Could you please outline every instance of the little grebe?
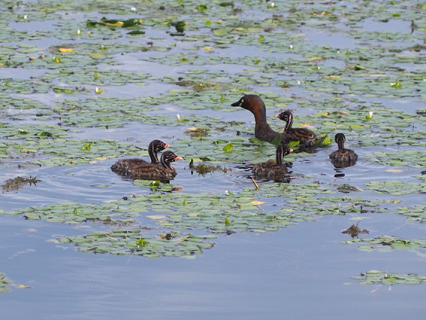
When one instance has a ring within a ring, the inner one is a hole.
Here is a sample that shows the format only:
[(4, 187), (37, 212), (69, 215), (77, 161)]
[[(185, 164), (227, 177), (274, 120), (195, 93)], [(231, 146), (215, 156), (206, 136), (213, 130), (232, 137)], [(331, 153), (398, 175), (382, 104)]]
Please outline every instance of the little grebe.
[[(171, 151), (165, 151), (162, 155), (159, 163), (142, 163), (136, 159), (132, 159), (122, 160), (118, 162), (111, 167), (111, 170), (120, 175), (134, 180), (138, 179), (147, 180), (153, 180), (168, 181), (174, 178), (177, 174), (175, 169), (171, 167), (171, 162), (184, 159)], [(118, 165), (116, 164), (121, 163)]]
[(335, 136), (335, 141), (338, 145), (338, 150), (337, 150), (330, 154), (329, 159), (330, 157), (331, 161), (336, 168), (342, 168), (355, 165), (356, 162), (358, 158), (357, 154), (353, 151), (349, 149), (345, 149), (344, 146), (345, 140), (345, 135), (342, 133), (337, 133)]
[(286, 122), (286, 125), (284, 129), (284, 133), (288, 135), (291, 141), (300, 141), (300, 145), (307, 147), (311, 147), (316, 146), (316, 142), (317, 138), (314, 132), (308, 129), (304, 128), (292, 128), (293, 120), (293, 116), (291, 112), (287, 110), (274, 117)]
[(255, 177), (261, 179), (273, 180), (279, 182), (284, 182), (284, 176), (287, 172), (287, 166), (283, 162), (283, 158), (291, 152), (294, 151), (285, 145), (281, 144), (276, 148), (276, 159), (275, 163), (272, 161), (267, 161), (269, 162), (255, 164), (252, 171)]
[(170, 145), (163, 142), (159, 140), (154, 140), (149, 144), (148, 148), (148, 152), (151, 160), (151, 163), (159, 163), (158, 155), (157, 154), (165, 149), (170, 147)]
[[(124, 159), (117, 162), (111, 167), (112, 171), (116, 172), (122, 175), (126, 175), (126, 171), (130, 163), (135, 163), (132, 165), (144, 166), (150, 164), (146, 161), (141, 159)], [(171, 146), (159, 140), (153, 140), (148, 147), (148, 152), (151, 160), (151, 164), (159, 163), (157, 152), (158, 153)]]
[(290, 141), (288, 136), (284, 133), (280, 133), (275, 131), (271, 128), (267, 122), (266, 117), (266, 109), (265, 105), (263, 101), (259, 96), (255, 95), (245, 95), (239, 101), (230, 105), (235, 107), (238, 106), (248, 110), (252, 112), (255, 118), (255, 137), (260, 140), (264, 141), (271, 142), (280, 135), (281, 137), (281, 143), (287, 143)]

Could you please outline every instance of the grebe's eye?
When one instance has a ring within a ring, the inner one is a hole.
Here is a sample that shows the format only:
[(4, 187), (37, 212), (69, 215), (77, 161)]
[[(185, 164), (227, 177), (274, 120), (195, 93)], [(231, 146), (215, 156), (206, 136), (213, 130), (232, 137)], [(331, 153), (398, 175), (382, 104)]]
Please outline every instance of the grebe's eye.
[(242, 105), (244, 103), (244, 99), (243, 98), (240, 100)]

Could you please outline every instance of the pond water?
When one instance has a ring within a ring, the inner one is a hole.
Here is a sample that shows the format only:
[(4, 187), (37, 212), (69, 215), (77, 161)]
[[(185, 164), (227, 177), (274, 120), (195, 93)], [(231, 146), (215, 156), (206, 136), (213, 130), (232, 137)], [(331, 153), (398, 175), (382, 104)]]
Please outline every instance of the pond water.
[[(415, 1), (378, 1), (361, 7), (357, 2), (333, 3), (281, 1), (252, 4), (214, 1), (204, 6), (192, 1), (154, 1), (136, 5), (130, 2), (98, 1), (96, 8), (84, 1), (62, 4), (52, 0), (11, 3), (0, 11), (2, 23), (0, 57), (0, 240), (1, 310), (4, 318), (33, 319), (107, 319), (115, 317), (158, 319), (276, 318), (285, 316), (294, 319), (366, 318), (419, 318), (424, 314), (425, 282), (425, 153), (426, 135), (424, 58), (425, 8)], [(319, 135), (328, 135), (333, 142), (310, 153), (296, 148), (286, 159), (292, 162), (288, 184), (257, 180), (258, 190), (251, 179), (250, 164), (274, 158), (275, 146), (254, 140), (254, 116), (246, 110), (229, 106), (244, 94), (259, 94), (265, 102), (269, 125), (281, 132), (284, 123), (272, 116), (288, 108), (295, 116), (294, 126), (309, 125)], [(109, 169), (117, 159), (147, 157), (147, 144), (157, 138), (172, 145), (171, 150), (186, 158), (173, 164), (179, 175), (169, 184), (152, 185), (122, 178)], [(344, 132), (347, 146), (360, 156), (355, 166), (336, 169), (327, 156), (337, 148), (333, 135)], [(100, 22), (102, 17), (122, 20), (137, 19), (130, 27), (113, 25), (115, 21), (88, 26), (88, 20)], [(340, 232), (356, 224), (369, 232), (354, 237)], [(199, 164), (209, 166), (210, 172), (200, 174)], [(72, 48), (73, 52), (60, 52), (59, 48)], [(145, 31), (135, 36), (128, 31)], [(224, 151), (229, 142), (233, 151)], [(170, 232), (172, 240), (163, 238)]]

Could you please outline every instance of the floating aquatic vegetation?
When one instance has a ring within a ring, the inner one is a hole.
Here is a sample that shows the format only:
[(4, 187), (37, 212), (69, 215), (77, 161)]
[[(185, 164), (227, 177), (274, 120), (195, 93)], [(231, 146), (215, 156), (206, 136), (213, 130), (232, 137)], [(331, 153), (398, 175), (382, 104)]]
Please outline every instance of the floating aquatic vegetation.
[(82, 236), (74, 236), (61, 238), (57, 239), (59, 243), (74, 243), (80, 252), (101, 253), (107, 253), (117, 255), (122, 255), (129, 254), (143, 256), (148, 258), (167, 257), (187, 257), (202, 253), (206, 249), (213, 247), (214, 243), (205, 241), (209, 239), (214, 239), (214, 236), (204, 236), (184, 234), (174, 231), (168, 234), (155, 237), (144, 235), (142, 230), (138, 229), (120, 229), (118, 230), (102, 232), (101, 231)]
[[(56, 93), (60, 94), (61, 93), (69, 94), (78, 93), (89, 93), (90, 91), (90, 90), (83, 87), (73, 87), (62, 85), (57, 87), (52, 87), (52, 90)], [(97, 93), (97, 89), (95, 92)]]
[(9, 292), (10, 290), (7, 286), (9, 285), (11, 281), (4, 276), (4, 275), (0, 273), (0, 292)]
[[(0, 56), (2, 60), (6, 57), (12, 57), (16, 55), (22, 57), (26, 57), (28, 60), (28, 56), (24, 56), (27, 55), (33, 55), (37, 53), (40, 53), (44, 50), (35, 46), (22, 43), (23, 44), (11, 45), (5, 45), (0, 48)], [(3, 60), (7, 62), (8, 59)]]
[[(26, 219), (43, 219), (51, 222), (72, 224), (87, 222), (99, 222), (117, 225), (134, 223), (133, 216), (148, 212), (153, 212), (160, 216), (155, 220), (163, 227), (169, 229), (204, 229), (214, 233), (220, 233), (239, 232), (248, 230), (256, 232), (275, 231), (279, 229), (299, 222), (315, 220), (317, 215), (374, 212), (384, 212), (378, 206), (381, 202), (368, 201), (355, 198), (330, 197), (326, 198), (312, 198), (315, 194), (331, 192), (323, 187), (298, 184), (273, 184), (262, 186), (258, 189), (253, 187), (244, 189), (241, 193), (237, 194), (228, 193), (224, 195), (204, 194), (165, 193), (159, 192), (143, 195), (135, 195), (119, 201), (114, 201), (100, 205), (87, 205), (75, 203), (63, 203), (17, 210), (10, 212), (2, 212), (9, 214), (23, 214)], [(275, 212), (264, 211), (261, 206), (277, 200), (258, 201), (258, 199), (273, 198), (282, 199), (283, 195), (294, 200), (288, 200), (284, 208)], [(170, 186), (170, 191), (176, 190), (176, 186)], [(168, 191), (160, 187), (159, 191)]]
[[(108, 41), (102, 41), (98, 42), (87, 42), (67, 44), (67, 43), (57, 46), (50, 47), (49, 52), (54, 53), (61, 47), (65, 47), (69, 46), (73, 48), (74, 54), (79, 58), (86, 56), (98, 59), (98, 58), (116, 55), (116, 54), (120, 54), (133, 53), (141, 51), (140, 45), (128, 44), (120, 42)], [(79, 67), (84, 67), (84, 65), (79, 65)], [(102, 61), (103, 63), (106, 61)]]
[(352, 238), (358, 237), (358, 235), (363, 234), (369, 234), (369, 231), (366, 229), (360, 229), (358, 226), (358, 225), (360, 221), (357, 221), (359, 222), (355, 225), (352, 225), (347, 229), (341, 231), (341, 233), (345, 234), (349, 234)]
[(190, 127), (192, 128), (187, 128), (189, 129), (185, 131), (185, 135), (186, 134), (193, 138), (196, 137), (204, 137), (208, 136), (208, 133), (209, 129), (207, 128), (200, 128)]
[[(122, 30), (118, 27), (113, 28), (103, 27), (99, 27), (88, 26), (86, 22), (81, 21), (77, 21), (77, 23), (74, 23), (74, 28), (69, 28), (69, 22), (62, 22), (64, 21), (58, 23), (58, 27), (55, 30), (43, 32), (44, 36), (49, 37), (54, 37), (58, 39), (63, 41), (67, 41), (79, 39), (86, 40), (97, 40), (97, 41), (105, 39), (112, 40), (121, 38), (125, 34), (125, 30)], [(77, 32), (78, 29), (81, 32)]]
[(54, 79), (58, 79), (62, 82), (72, 85), (81, 85), (85, 84), (94, 85), (123, 85), (129, 83), (145, 84), (141, 80), (152, 78), (149, 74), (140, 72), (137, 73), (121, 70), (101, 69), (93, 68), (88, 68), (80, 70), (67, 70), (63, 69), (56, 71), (47, 73), (42, 76), (43, 81), (50, 81)]
[[(199, 137), (201, 138), (183, 139), (178, 139), (173, 144), (174, 148), (181, 150), (182, 157), (195, 159), (197, 158), (208, 161), (218, 161), (222, 162), (226, 161), (239, 162), (259, 162), (264, 161), (265, 158), (275, 158), (275, 148), (271, 144), (263, 142), (258, 143), (258, 140), (253, 142), (245, 137), (234, 137), (227, 139), (220, 139), (213, 137)], [(243, 129), (243, 127), (238, 124), (231, 124), (229, 122), (228, 130), (234, 130)], [(308, 155), (304, 153), (299, 153), (299, 154), (286, 157), (286, 160), (291, 161), (296, 157)]]
[[(52, 111), (60, 117), (62, 126), (95, 127), (121, 127), (131, 121), (136, 121), (148, 124), (170, 126), (203, 127), (200, 130), (212, 132), (212, 130), (223, 131), (227, 128), (236, 126), (236, 130), (244, 128), (241, 122), (226, 122), (221, 119), (193, 114), (182, 117), (181, 121), (176, 121), (176, 118), (164, 115), (156, 115), (148, 112), (161, 109), (161, 104), (166, 104), (170, 103), (175, 99), (181, 100), (180, 105), (185, 102), (185, 98), (180, 98), (174, 94), (169, 96), (145, 97), (133, 99), (101, 97), (94, 99), (88, 99), (84, 101), (78, 100), (66, 100), (58, 101), (59, 105), (54, 106)], [(191, 103), (195, 105), (193, 100)]]
[(34, 177), (27, 178), (18, 176), (17, 178), (11, 179), (6, 180), (4, 184), (1, 186), (3, 192), (17, 191), (27, 185), (32, 185), (36, 186), (36, 184), (42, 181), (36, 178), (36, 177), (32, 178)]
[(47, 116), (52, 114), (50, 107), (37, 101), (23, 98), (17, 98), (8, 96), (4, 94), (0, 94), (0, 115), (2, 119), (21, 120), (25, 119), (29, 116), (40, 118)]
[(426, 247), (426, 240), (414, 240), (402, 239), (398, 237), (394, 236), (382, 236), (374, 238), (352, 239), (342, 243), (349, 244), (359, 244), (359, 250), (368, 251), (377, 250), (381, 252), (388, 252), (393, 249), (398, 250), (408, 250)]
[(343, 184), (339, 185), (335, 185), (338, 191), (344, 193), (349, 193), (353, 191), (364, 191), (352, 186), (351, 186), (348, 184)]
[[(382, 212), (387, 210), (378, 208), (376, 203), (359, 199), (349, 198), (345, 200), (341, 198), (316, 198), (312, 201), (308, 198), (288, 200), (284, 208), (278, 211), (265, 211), (258, 205), (266, 203), (262, 201), (258, 203), (256, 195), (258, 192), (267, 197), (269, 190), (265, 190), (262, 185), (259, 190), (252, 188), (251, 192), (246, 190), (237, 195), (228, 195), (224, 197), (212, 196), (208, 198), (204, 195), (200, 195), (203, 200), (192, 197), (188, 197), (173, 199), (169, 200), (170, 205), (158, 209), (159, 211), (168, 214), (167, 218), (157, 220), (164, 227), (169, 228), (198, 229), (206, 229), (214, 233), (250, 231), (257, 232), (274, 231), (297, 223), (316, 220), (317, 215), (341, 214), (368, 211), (364, 208), (372, 207), (368, 212)], [(289, 198), (296, 196), (283, 192), (282, 186), (278, 186), (276, 194), (268, 194), (272, 197), (281, 198), (284, 193)], [(224, 223), (224, 218), (228, 219), (230, 224)], [(186, 199), (185, 205), (177, 205), (185, 203), (183, 199)], [(303, 186), (298, 187), (305, 190)], [(291, 184), (284, 184), (290, 187)]]
[[(311, 184), (295, 183), (291, 183), (289, 184), (285, 183), (283, 184), (266, 184), (261, 186), (261, 190), (258, 194), (266, 198), (277, 197), (281, 197), (284, 195), (289, 198), (297, 198), (291, 201), (302, 200), (306, 198), (314, 197), (319, 194), (323, 194), (334, 193), (329, 188), (315, 183)], [(255, 192), (252, 188), (244, 188), (243, 191), (248, 193)], [(323, 200), (317, 199), (319, 201)], [(330, 198), (326, 200), (331, 200)]]
[[(89, 163), (93, 164), (110, 158), (114, 158), (123, 155), (148, 156), (146, 149), (127, 143), (119, 143), (114, 140), (87, 140), (58, 138), (54, 139), (38, 138), (33, 137), (33, 140), (29, 140), (25, 142), (0, 143), (0, 156), (4, 158), (11, 156), (15, 158), (32, 158), (28, 160), (33, 164), (51, 166), (74, 165), (82, 163)], [(49, 131), (40, 133), (49, 137)]]
[[(153, 106), (163, 103), (176, 102), (179, 106), (194, 109), (210, 107), (216, 109), (221, 108), (230, 98), (223, 95), (211, 94), (206, 96), (178, 98), (180, 92), (174, 92), (164, 96), (137, 99), (133, 100), (127, 99), (116, 99), (106, 98), (102, 100), (94, 100), (90, 99), (86, 101), (70, 100), (62, 101), (64, 105), (54, 106), (53, 111), (60, 115), (63, 125), (93, 126), (106, 127), (121, 126), (130, 121), (140, 121), (160, 125), (179, 125), (183, 123), (187, 125), (203, 123), (203, 127), (209, 128), (214, 126), (216, 130), (210, 131), (213, 135), (217, 130), (232, 130), (233, 126), (237, 132), (248, 134), (252, 131), (235, 122), (227, 125), (220, 120), (206, 117), (189, 117), (184, 119), (182, 123), (174, 121), (171, 117), (155, 116), (140, 114), (141, 110), (148, 111), (158, 108)], [(306, 123), (313, 123), (322, 132), (328, 132), (338, 130), (343, 126), (352, 130), (347, 141), (354, 141), (350, 135), (357, 135), (361, 145), (391, 145), (396, 143), (418, 145), (425, 145), (422, 131), (415, 132), (404, 129), (390, 129), (390, 125), (394, 127), (407, 127), (412, 123), (421, 119), (384, 108), (354, 105), (349, 104), (346, 111), (336, 111), (322, 112), (315, 115), (305, 116), (298, 116), (300, 121)], [(282, 100), (280, 96), (266, 93), (262, 95), (268, 104), (271, 98), (274, 104)], [(374, 119), (366, 120), (365, 117), (370, 111), (374, 109)], [(39, 120), (47, 119), (41, 116)], [(231, 110), (227, 104), (226, 109)]]
[(143, 187), (149, 187), (152, 191), (170, 192), (183, 190), (181, 186), (173, 185), (169, 183), (165, 183), (158, 180), (148, 181), (150, 180), (134, 180), (134, 185), (135, 185)]
[(422, 168), (426, 167), (426, 152), (422, 151), (404, 150), (399, 151), (391, 153), (381, 152), (374, 152), (376, 153), (365, 155), (373, 161), (384, 165), (399, 166), (408, 166), (416, 168)]
[[(141, 153), (141, 148), (128, 143), (119, 143), (114, 140), (89, 140), (71, 139), (67, 138), (67, 129), (53, 126), (37, 126), (33, 125), (29, 129), (9, 127), (1, 133), (9, 139), (25, 139), (25, 142), (5, 142), (0, 145), (4, 158), (9, 154), (19, 158), (31, 156), (36, 158), (31, 160), (32, 163), (50, 166), (61, 165), (73, 165), (81, 163), (93, 163), (122, 155), (146, 155), (146, 152)], [(181, 155), (187, 158), (199, 158), (212, 161), (250, 161), (273, 157), (275, 150), (269, 143), (252, 144), (245, 138), (234, 138), (225, 140), (209, 137), (181, 139), (174, 142), (174, 148), (183, 150)], [(303, 152), (286, 159), (291, 161), (294, 157), (308, 155)], [(239, 152), (230, 152), (230, 142), (233, 149)], [(49, 157), (39, 157), (43, 155), (49, 155)], [(197, 121), (197, 117), (191, 121)]]
[(130, 121), (144, 121), (144, 119), (154, 119), (150, 122), (154, 122), (158, 117), (145, 115), (141, 112), (149, 112), (158, 109), (159, 102), (153, 97), (131, 99), (121, 98), (99, 97), (85, 100), (65, 100), (57, 101), (57, 103), (51, 110), (61, 118), (61, 125), (66, 126), (93, 127), (121, 127)]
[(408, 33), (404, 33), (395, 31), (373, 32), (362, 30), (354, 30), (349, 32), (349, 35), (358, 41), (372, 41), (389, 42), (387, 43), (396, 42), (407, 42), (409, 43), (415, 40), (416, 36)]
[(426, 193), (426, 183), (412, 183), (400, 181), (372, 181), (367, 184), (369, 189), (374, 191), (378, 193), (385, 193), (393, 195), (401, 195), (413, 193)]
[(11, 215), (22, 214), (25, 219), (36, 220), (45, 220), (49, 222), (58, 223), (76, 224), (86, 222), (100, 222), (109, 225), (125, 225), (134, 223), (133, 218), (128, 218), (133, 214), (125, 212), (122, 215), (118, 208), (108, 204), (95, 205), (74, 203), (63, 202), (65, 203), (54, 204), (41, 207), (34, 207), (16, 210), (6, 213)]
[[(48, 125), (43, 125), (25, 124), (21, 126), (13, 126), (2, 128), (0, 134), (0, 138), (11, 140), (23, 140), (33, 143), (53, 139), (63, 139), (69, 137), (68, 132), (69, 129), (58, 127), (60, 126)], [(24, 143), (20, 149), (25, 149), (25, 145)]]
[(21, 94), (40, 93), (46, 93), (50, 90), (51, 86), (48, 82), (41, 81), (37, 79), (32, 80), (12, 79), (0, 79), (0, 92)]
[(6, 27), (1, 30), (4, 31), (0, 33), (0, 41), (3, 43), (7, 43), (19, 41), (19, 42), (27, 40), (38, 40), (42, 39), (43, 35), (36, 33), (38, 32), (31, 33), (20, 31), (19, 31)]
[(161, 207), (151, 206), (152, 210), (168, 215), (163, 218), (156, 221), (165, 228), (194, 229), (205, 229), (214, 233), (242, 232), (248, 230), (256, 232), (276, 231), (278, 228), (287, 226), (296, 223), (298, 214), (284, 213), (266, 214), (256, 204), (253, 204), (253, 198), (248, 198), (234, 195), (222, 196), (209, 196), (203, 194), (197, 197), (186, 195), (177, 195), (173, 198), (168, 200), (166, 205)]
[[(112, 19), (108, 19), (105, 17), (101, 17), (100, 21), (96, 21), (88, 20), (87, 22), (87, 26), (90, 27), (102, 26), (111, 27), (129, 28), (134, 27), (140, 27), (142, 23), (142, 20), (138, 18), (133, 18), (124, 20)], [(131, 28), (134, 30), (136, 29)]]
[(423, 223), (426, 222), (426, 205), (414, 205), (416, 206), (406, 207), (398, 207), (397, 212), (397, 213), (402, 215), (407, 216), (407, 220), (414, 221), (418, 221)]
[(394, 285), (399, 284), (419, 284), (426, 281), (426, 277), (422, 276), (418, 276), (417, 274), (389, 274), (383, 271), (374, 270), (370, 270), (362, 273), (358, 276), (352, 278), (362, 281), (359, 283), (364, 285), (373, 284)]
[(68, 68), (73, 68), (77, 67), (80, 68), (84, 67), (95, 66), (101, 62), (107, 64), (113, 64), (112, 59), (105, 53), (93, 53), (85, 55), (77, 54), (75, 51), (73, 54), (65, 53), (57, 53), (54, 55), (48, 55), (43, 51), (39, 50), (36, 54), (31, 54), (31, 56), (25, 55), (11, 55), (8, 59), (1, 62), (3, 67), (10, 68), (40, 69), (58, 69), (60, 70)]
[[(127, 199), (131, 202), (121, 202), (121, 211), (140, 212), (152, 211), (161, 215), (156, 221), (164, 228), (177, 229), (205, 229), (215, 233), (239, 232), (248, 230), (258, 232), (273, 231), (299, 222), (315, 220), (316, 215), (374, 212), (382, 212), (387, 211), (378, 207), (381, 201), (368, 201), (356, 198), (341, 199), (343, 197), (317, 198), (310, 197), (319, 193), (326, 193), (330, 191), (322, 187), (309, 186), (301, 184), (272, 184), (263, 186), (258, 189), (252, 187), (244, 189), (241, 193), (237, 194), (228, 193), (222, 196), (212, 194), (158, 193), (146, 195), (138, 195)], [(287, 202), (284, 208), (275, 212), (264, 211), (260, 205), (276, 200), (260, 201), (256, 199), (273, 198), (282, 199), (283, 195), (289, 198), (296, 198)], [(229, 223), (225, 223), (227, 217)]]
[[(297, 208), (301, 211), (307, 214), (320, 215), (343, 215), (357, 213), (361, 214), (366, 213), (379, 213), (386, 212), (389, 210), (380, 206), (386, 201), (380, 200), (370, 201), (359, 198), (347, 197), (318, 197), (312, 198), (312, 194), (309, 194), (309, 189), (308, 191), (305, 195), (297, 196), (292, 200), (287, 201), (287, 206)], [(328, 190), (321, 193), (333, 193)], [(302, 189), (306, 191), (306, 188)]]
[(194, 171), (201, 175), (205, 175), (208, 173), (210, 173), (218, 171), (225, 173), (229, 171), (231, 171), (231, 169), (223, 167), (219, 165), (210, 165), (203, 162), (198, 164), (194, 165), (194, 161), (192, 158), (189, 165), (190, 170), (191, 168), (191, 174)]
[[(424, 101), (425, 92), (423, 66), (425, 58), (423, 42), (424, 11), (420, 4), (408, 5), (403, 1), (368, 2), (368, 9), (352, 4), (317, 2), (307, 4), (294, 1), (275, 3), (261, 1), (236, 3), (214, 0), (206, 4), (168, 0), (160, 2), (155, 0), (138, 4), (133, 1), (98, 0), (95, 5), (81, 1), (46, 1), (9, 2), (6, 9), (0, 9), (1, 20), (0, 43), (36, 40), (56, 44), (47, 50), (24, 44), (0, 47), (0, 67), (5, 68), (38, 68), (36, 75), (49, 70), (43, 75), (21, 80), (8, 77), (0, 81), (0, 92), (22, 96), (12, 98), (0, 93), (0, 114), (6, 124), (1, 124), (0, 158), (10, 161), (28, 159), (35, 163), (52, 166), (94, 163), (122, 155), (146, 155), (145, 149), (108, 140), (71, 139), (72, 132), (64, 127), (109, 129), (123, 126), (133, 121), (151, 125), (176, 127), (182, 133), (182, 126), (198, 129), (188, 131), (189, 138), (181, 138), (173, 144), (189, 157), (206, 160), (196, 168), (203, 173), (223, 167), (226, 162), (257, 162), (274, 157), (275, 149), (270, 145), (253, 139), (253, 124), (179, 112), (182, 120), (165, 113), (165, 106), (204, 111), (214, 110), (238, 112), (228, 105), (248, 92), (262, 95), (268, 109), (295, 107), (306, 110), (297, 115), (297, 121), (312, 124), (318, 133), (331, 135), (343, 129), (348, 139), (348, 146), (422, 146), (426, 145), (425, 133), (415, 128), (425, 124), (423, 109), (414, 114), (392, 110), (379, 103), (371, 102), (370, 97)], [(135, 185), (152, 189), (152, 194), (132, 197), (103, 206), (92, 205), (63, 209), (62, 205), (28, 209), (27, 218), (69, 223), (78, 223), (96, 220), (120, 219), (150, 211), (166, 216), (159, 221), (165, 226), (202, 229), (229, 233), (246, 230), (261, 232), (278, 229), (301, 221), (310, 221), (323, 214), (362, 214), (368, 212), (383, 212), (382, 201), (368, 201), (357, 198), (336, 196), (335, 188), (322, 184), (262, 184), (244, 189), (236, 195), (196, 195), (173, 192), (181, 187), (156, 182), (134, 181)], [(104, 96), (110, 92), (89, 99), (83, 96), (94, 92), (81, 86), (124, 85), (141, 81), (181, 86), (162, 95), (131, 99)], [(105, 69), (105, 65), (129, 64), (132, 58), (180, 67), (159, 79), (144, 73)], [(381, 164), (418, 167), (423, 165), (424, 153), (412, 154), (404, 151), (399, 154), (376, 154), (370, 159)], [(424, 192), (424, 184), (372, 183), (367, 186), (374, 191), (394, 194)], [(382, 32), (360, 29), (369, 19), (381, 23), (416, 21), (417, 30)], [(47, 30), (37, 30), (42, 24), (31, 25), (31, 32), (12, 30), (9, 25), (23, 28), (28, 21), (46, 21)], [(409, 219), (423, 221), (422, 206), (398, 210), (402, 214), (412, 211)], [(48, 126), (13, 123), (20, 120), (57, 121), (61, 126)], [(45, 104), (20, 98), (31, 93), (48, 93), (37, 99), (49, 99)], [(316, 32), (321, 32), (322, 39), (333, 38), (333, 44), (313, 44)], [(144, 248), (155, 242), (140, 236), (132, 244)], [(82, 99), (57, 101), (55, 95), (78, 94)], [(342, 192), (355, 191), (351, 186), (341, 185), (336, 188)], [(228, 54), (238, 46), (247, 56)], [(282, 131), (282, 125), (271, 118), (270, 125)], [(85, 249), (102, 253), (102, 245)], [(124, 240), (109, 233), (112, 243)], [(291, 156), (289, 161), (309, 154), (299, 153)], [(270, 92), (258, 92), (259, 88), (271, 86)], [(367, 102), (353, 96), (366, 97)]]

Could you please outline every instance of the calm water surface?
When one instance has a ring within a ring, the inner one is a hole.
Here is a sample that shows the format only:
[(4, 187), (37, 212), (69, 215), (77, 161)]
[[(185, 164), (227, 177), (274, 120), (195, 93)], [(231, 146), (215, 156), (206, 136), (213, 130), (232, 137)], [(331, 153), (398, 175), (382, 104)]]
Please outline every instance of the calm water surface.
[[(339, 232), (355, 222), (355, 214), (344, 216), (324, 216), (313, 222), (302, 223), (274, 232), (262, 234), (247, 232), (229, 235), (218, 235), (213, 248), (192, 259), (174, 258), (147, 259), (142, 257), (81, 253), (72, 245), (55, 243), (54, 239), (62, 236), (81, 235), (108, 228), (101, 225), (82, 224), (78, 226), (55, 224), (42, 221), (26, 220), (21, 216), (0, 215), (0, 271), (15, 283), (10, 292), (0, 294), (1, 319), (108, 319), (117, 318), (140, 319), (335, 319), (394, 319), (399, 318), (420, 319), (424, 317), (425, 285), (364, 286), (352, 278), (361, 272), (374, 269), (398, 273), (414, 273), (425, 276), (424, 249), (417, 249), (418, 255), (402, 250), (379, 254), (360, 251), (357, 246), (343, 244), (349, 237)], [(133, 194), (150, 193), (149, 189), (136, 186), (111, 172), (110, 167), (117, 159), (108, 159), (95, 165), (83, 164), (75, 166), (18, 168), (20, 162), (8, 159), (7, 166), (0, 166), (1, 182), (20, 176), (37, 176), (41, 181), (38, 185), (0, 194), (0, 209), (6, 211), (67, 201), (99, 204)], [(328, 155), (337, 148), (333, 146), (319, 149), (314, 155), (294, 160), (292, 183), (303, 183), (306, 175), (325, 186), (347, 183), (362, 190), (370, 180), (396, 180), (415, 182), (421, 170), (406, 167), (400, 172), (390, 174), (387, 170), (393, 167), (376, 164), (366, 159), (366, 155), (379, 151), (422, 150), (421, 148), (401, 146), (356, 148), (360, 158), (356, 166), (337, 170), (329, 163)], [(228, 191), (237, 193), (252, 183), (247, 172), (230, 163), (225, 165), (230, 171), (226, 173), (216, 172), (202, 176), (190, 171), (187, 160), (175, 163), (178, 175), (173, 183), (182, 186), (184, 193), (208, 192), (214, 194), (223, 194)], [(162, 127), (140, 123), (130, 123), (124, 127), (106, 130), (87, 128), (71, 134), (76, 139), (111, 139), (144, 146), (157, 137), (170, 143), (184, 137), (186, 128)], [(369, 237), (377, 237), (385, 234), (414, 239), (424, 238), (425, 227), (421, 224), (407, 221), (405, 217), (389, 213), (363, 214), (362, 226), (370, 231)], [(147, 53), (131, 53), (114, 57), (121, 64), (110, 68), (149, 73), (157, 77), (179, 76), (180, 72), (200, 66), (184, 66), (172, 67), (140, 60)], [(181, 88), (172, 84), (153, 82), (143, 87), (130, 84), (123, 86), (103, 86), (105, 96), (132, 98), (157, 95)], [(193, 114), (207, 115), (230, 121), (242, 121), (253, 129), (253, 115), (246, 111), (234, 108), (228, 112), (206, 110), (190, 111), (171, 104), (156, 113), (171, 116)], [(324, 45), (352, 50), (358, 45), (345, 34), (334, 35), (314, 28), (304, 27), (305, 38), (313, 45)], [(232, 45), (216, 54), (233, 57), (242, 53), (254, 57), (297, 58), (297, 55), (262, 52), (256, 48)], [(401, 101), (373, 98), (392, 108), (413, 114), (425, 104), (412, 98)], [(368, 19), (360, 26), (367, 31), (397, 31), (409, 28), (409, 22), (385, 24)], [(48, 70), (17, 69), (2, 69), (1, 78), (26, 79), (39, 76)], [(54, 21), (37, 21), (29, 24), (10, 22), (9, 27), (22, 31), (55, 30)], [(11, 96), (33, 99), (48, 105), (66, 97), (50, 92), (46, 94), (22, 95), (17, 93)], [(230, 65), (204, 66), (210, 70), (223, 70), (231, 74), (241, 73), (244, 66)], [(425, 204), (423, 194), (402, 196), (402, 205)], [(282, 88), (271, 86), (266, 91), (286, 95), (296, 94), (302, 96), (307, 93), (302, 89), (294, 87), (283, 93)], [(54, 37), (29, 43), (43, 48), (64, 43)], [(392, 200), (397, 197), (364, 191), (362, 198)], [(154, 30), (151, 37), (161, 37), (164, 43), (172, 42), (173, 38), (159, 30)], [(142, 215), (137, 221), (158, 230), (163, 229)], [(285, 198), (273, 202), (270, 206), (285, 207)], [(314, 107), (297, 110), (300, 114), (314, 113)], [(86, 21), (86, 15), (76, 14), (74, 18)], [(75, 94), (72, 99), (82, 99), (88, 96)], [(268, 108), (268, 116), (272, 116), (277, 109)], [(17, 289), (18, 284), (25, 284), (30, 289)], [(103, 15), (95, 13), (89, 17), (99, 19)], [(33, 119), (24, 119), (20, 123), (34, 123)], [(345, 173), (344, 177), (336, 178), (335, 173)], [(274, 119), (270, 119), (274, 126), (280, 124)], [(254, 86), (252, 90), (266, 90)]]

